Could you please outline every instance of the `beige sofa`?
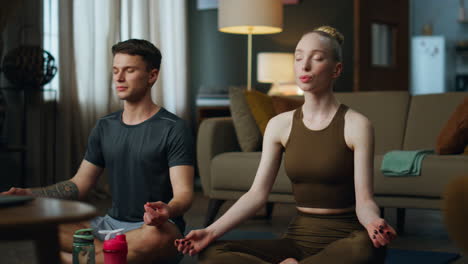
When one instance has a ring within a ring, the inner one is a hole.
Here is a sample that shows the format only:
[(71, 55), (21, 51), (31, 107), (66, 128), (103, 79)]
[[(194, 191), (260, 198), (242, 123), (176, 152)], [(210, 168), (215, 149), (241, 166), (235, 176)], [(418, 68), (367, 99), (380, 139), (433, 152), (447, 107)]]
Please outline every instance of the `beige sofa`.
[[(391, 92), (367, 92), (337, 93), (337, 98), (343, 103), (367, 116), (373, 123), (375, 130), (375, 150), (374, 173), (375, 199), (381, 208), (398, 208), (398, 228), (403, 232), (404, 214), (404, 208), (441, 209), (441, 198), (445, 185), (455, 177), (468, 173), (468, 155), (429, 155), (423, 161), (421, 176), (395, 177), (388, 177), (381, 174), (380, 167), (383, 155), (387, 152), (393, 150), (405, 150), (434, 149), (437, 137), (442, 128), (458, 104), (467, 96), (468, 92), (449, 93), (411, 96), (408, 92), (399, 91)], [(197, 139), (197, 159), (200, 177), (204, 194), (210, 198), (205, 224), (212, 223), (220, 207), (225, 200), (235, 200), (248, 190), (253, 180), (260, 160), (261, 152), (241, 152), (231, 118), (211, 118), (203, 121), (199, 128)], [(282, 165), (278, 176), (269, 196), (267, 214), (271, 214), (272, 204), (278, 202), (294, 202), (291, 192), (291, 186)]]

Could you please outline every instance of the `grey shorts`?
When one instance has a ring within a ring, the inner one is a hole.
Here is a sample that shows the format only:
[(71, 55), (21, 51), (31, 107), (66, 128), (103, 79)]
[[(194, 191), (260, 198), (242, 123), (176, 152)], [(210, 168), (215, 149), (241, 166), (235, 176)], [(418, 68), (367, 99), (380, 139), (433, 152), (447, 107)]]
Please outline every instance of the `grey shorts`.
[[(129, 231), (140, 228), (144, 223), (143, 221), (139, 222), (131, 222), (121, 221), (114, 218), (106, 214), (105, 216), (99, 216), (94, 218), (90, 221), (91, 227), (93, 230), (93, 234), (98, 240), (104, 241), (105, 237), (105, 234), (99, 234), (98, 231), (101, 230), (114, 230), (124, 228), (123, 234)], [(179, 253), (171, 259), (167, 260), (164, 262), (157, 262), (160, 264), (176, 264), (180, 262), (184, 256), (183, 254)], [(181, 230), (180, 226), (176, 224), (173, 220), (169, 219), (168, 221), (174, 224)]]
[[(108, 215), (104, 216), (99, 216), (94, 218), (90, 221), (91, 227), (93, 230), (93, 234), (98, 240), (104, 241), (105, 235), (97, 232), (100, 230), (114, 230), (124, 228), (123, 234), (129, 231), (140, 228), (144, 223), (143, 221), (139, 222), (131, 222), (121, 221), (114, 218)], [(168, 221), (174, 224), (174, 222), (169, 219)]]

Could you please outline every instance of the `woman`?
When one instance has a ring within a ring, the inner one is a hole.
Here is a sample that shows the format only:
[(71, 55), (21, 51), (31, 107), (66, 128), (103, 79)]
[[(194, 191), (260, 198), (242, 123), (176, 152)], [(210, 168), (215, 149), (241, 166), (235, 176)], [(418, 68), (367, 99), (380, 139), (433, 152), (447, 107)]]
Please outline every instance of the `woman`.
[[(269, 121), (264, 137), (262, 155), (255, 179), (249, 191), (245, 194), (220, 218), (216, 222), (204, 229), (192, 231), (183, 239), (176, 240), (175, 244), (181, 253), (193, 255), (202, 251), (199, 260), (203, 263), (374, 263), (384, 263), (385, 247), (396, 235), (395, 230), (382, 219), (378, 207), (373, 199), (373, 129), (369, 120), (361, 114), (338, 102), (333, 93), (334, 82), (342, 72), (342, 64), (341, 45), (344, 37), (335, 28), (323, 26), (303, 35), (296, 48), (294, 65), (297, 85), (304, 91), (305, 102), (303, 106), (295, 110), (278, 115)], [(286, 173), (291, 180), (298, 213), (290, 224), (286, 233), (281, 239), (271, 240), (222, 241), (214, 243), (205, 249), (212, 242), (254, 214), (264, 205), (274, 182), (282, 159), (283, 151)]]

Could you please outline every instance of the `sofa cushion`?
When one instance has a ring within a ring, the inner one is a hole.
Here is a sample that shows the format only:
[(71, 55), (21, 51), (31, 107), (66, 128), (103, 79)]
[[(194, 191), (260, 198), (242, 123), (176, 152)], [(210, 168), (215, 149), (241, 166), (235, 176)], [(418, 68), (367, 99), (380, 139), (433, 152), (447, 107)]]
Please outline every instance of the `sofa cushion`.
[(304, 98), (301, 96), (270, 96), (261, 92), (253, 90), (254, 91), (246, 91), (245, 94), (248, 105), (253, 116), (263, 136), (265, 132), (268, 121), (276, 115), (284, 112), (293, 110), (301, 106), (304, 102)]
[(410, 96), (408, 92), (402, 91), (380, 91), (378, 92), (357, 92), (335, 93), (338, 100), (366, 116), (373, 124), (375, 132), (375, 154), (383, 154), (391, 150), (401, 149), (403, 141), (405, 127)]
[[(251, 186), (255, 177), (261, 156), (261, 152), (251, 152), (247, 153), (231, 152), (216, 155), (211, 164), (211, 175), (217, 175), (211, 178), (211, 185), (213, 189), (218, 190), (248, 191)], [(286, 193), (290, 194), (292, 191), (290, 182), (286, 175), (283, 164), (282, 164), (279, 170), (278, 175), (272, 189), (271, 193)]]
[(255, 90), (250, 91), (246, 91), (245, 94), (247, 103), (251, 112), (263, 137), (269, 120), (276, 115), (274, 107), (273, 108), (272, 98), (266, 94)]
[(468, 96), (466, 96), (463, 101), (456, 109), (450, 117), (444, 126), (438, 137), (436, 148), (436, 152), (439, 154), (456, 154), (463, 153), (465, 148), (468, 144)]
[(446, 184), (451, 181), (451, 179), (464, 174), (468, 171), (468, 156), (462, 155), (427, 155), (424, 159), (422, 165), (421, 174), (418, 176), (408, 176), (392, 177), (384, 176), (379, 169), (384, 155), (376, 155), (374, 162), (374, 186), (376, 195), (393, 195), (397, 196), (401, 195), (405, 196), (441, 198), (441, 197)]
[(296, 109), (303, 105), (304, 103), (304, 97), (302, 96), (272, 96), (272, 103), (276, 114), (278, 114)]
[(468, 92), (450, 92), (448, 93), (438, 94), (416, 95), (412, 96), (408, 117), (403, 147), (406, 150), (429, 149), (435, 149), (435, 145), (437, 140), (438, 135), (445, 123), (456, 108), (468, 94)]
[(242, 150), (246, 152), (256, 151), (260, 149), (262, 138), (260, 131), (251, 113), (246, 100), (244, 93), (245, 89), (240, 87), (230, 87), (229, 91), (230, 105), (230, 110), (233, 121), (236, 134), (239, 144)]

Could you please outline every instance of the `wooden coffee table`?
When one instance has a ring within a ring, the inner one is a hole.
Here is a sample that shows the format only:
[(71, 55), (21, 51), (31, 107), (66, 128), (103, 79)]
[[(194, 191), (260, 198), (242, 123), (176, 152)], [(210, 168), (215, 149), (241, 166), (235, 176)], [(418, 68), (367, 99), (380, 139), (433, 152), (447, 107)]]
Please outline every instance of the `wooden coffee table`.
[(0, 240), (33, 240), (35, 243), (38, 262), (42, 264), (49, 263), (60, 263), (59, 251), (60, 251), (58, 232), (58, 224), (75, 222), (87, 220), (96, 216), (97, 212), (93, 206), (77, 201), (70, 201), (48, 198), (35, 198), (34, 200), (28, 201), (21, 204), (11, 205), (0, 205)]

